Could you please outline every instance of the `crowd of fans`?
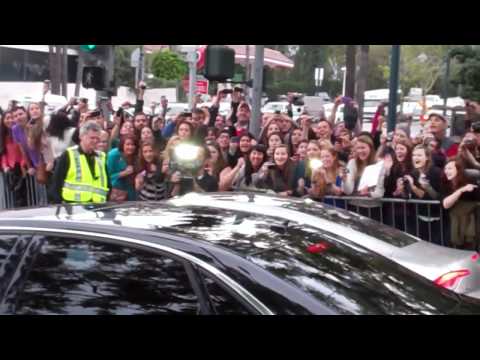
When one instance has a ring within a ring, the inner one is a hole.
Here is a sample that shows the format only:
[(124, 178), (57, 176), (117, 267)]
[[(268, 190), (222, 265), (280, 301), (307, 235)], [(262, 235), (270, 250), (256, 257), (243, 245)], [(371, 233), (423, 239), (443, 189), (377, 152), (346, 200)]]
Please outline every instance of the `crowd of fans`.
[[(332, 197), (352, 196), (361, 197), (349, 205), (367, 209), (377, 218), (382, 198), (439, 200), (444, 209), (450, 211), (450, 242), (459, 246), (470, 246), (474, 237), (474, 221), (471, 217), (480, 194), (475, 179), (466, 175), (465, 169), (480, 169), (480, 123), (475, 123), (480, 107), (476, 102), (467, 102), (467, 122), (465, 136), (456, 138), (447, 136), (448, 120), (441, 115), (433, 113), (422, 125), (422, 131), (414, 136), (410, 134), (411, 119), (399, 116), (394, 134), (386, 133), (385, 103), (380, 106), (373, 120), (371, 131), (359, 131), (357, 105), (352, 101), (345, 105), (344, 122), (335, 123), (337, 110), (345, 98), (337, 97), (331, 116), (314, 118), (307, 113), (302, 114), (295, 122), (292, 117), (293, 98), (289, 98), (289, 113), (262, 114), (260, 135), (256, 137), (249, 133), (251, 110), (241, 91), (233, 91), (230, 116), (219, 115), (219, 104), (227, 95), (220, 90), (209, 107), (195, 107), (191, 113), (183, 113), (166, 122), (168, 102), (162, 98), (160, 113), (150, 116), (142, 112), (144, 86), (139, 86), (134, 116), (120, 108), (105, 116), (99, 111), (89, 111), (87, 99), (72, 99), (67, 106), (47, 117), (43, 115), (43, 103), (31, 103), (27, 108), (16, 106), (2, 112), (0, 132), (0, 166), (15, 197), (17, 206), (25, 206), (25, 175), (35, 176), (39, 183), (47, 185), (49, 198), (52, 203), (62, 202), (61, 194), (66, 171), (65, 151), (79, 142), (79, 129), (85, 123), (94, 121), (101, 131), (95, 145), (96, 151), (105, 153), (109, 187), (108, 201), (161, 200), (191, 191), (268, 191), (284, 197), (305, 197), (344, 207), (346, 203)], [(187, 174), (177, 161), (175, 151), (182, 143), (199, 147), (194, 170)], [(408, 224), (402, 224), (403, 215), (387, 210), (384, 215), (398, 226), (415, 227), (415, 217), (427, 216), (426, 208), (418, 207), (409, 209)], [(376, 179), (362, 179), (366, 169), (377, 164)]]

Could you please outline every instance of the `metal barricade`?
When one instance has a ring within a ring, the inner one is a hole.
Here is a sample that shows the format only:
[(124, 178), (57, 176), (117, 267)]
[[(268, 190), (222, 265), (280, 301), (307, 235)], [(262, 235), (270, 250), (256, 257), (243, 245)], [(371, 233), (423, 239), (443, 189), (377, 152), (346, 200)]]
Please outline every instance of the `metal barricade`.
[(14, 190), (18, 184), (12, 184), (10, 178), (3, 173), (0, 173), (0, 209), (12, 209), (18, 207), (24, 207), (43, 206), (48, 204), (47, 189), (45, 185), (42, 185), (37, 182), (34, 176), (27, 175), (20, 180), (25, 182), (25, 185), (20, 189)]
[(426, 241), (449, 247), (449, 225), (447, 213), (443, 208), (440, 201), (435, 201), (408, 199), (383, 198), (379, 199), (343, 196), (339, 197), (331, 196), (326, 196), (323, 201), (332, 206), (348, 210), (367, 217), (420, 238)]

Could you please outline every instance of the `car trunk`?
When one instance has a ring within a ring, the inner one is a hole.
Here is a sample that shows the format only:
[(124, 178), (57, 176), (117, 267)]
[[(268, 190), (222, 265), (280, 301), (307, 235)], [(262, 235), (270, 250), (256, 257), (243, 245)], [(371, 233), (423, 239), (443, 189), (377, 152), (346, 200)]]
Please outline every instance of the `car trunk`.
[(463, 269), (469, 270), (471, 274), (469, 276), (462, 279), (451, 289), (468, 295), (470, 292), (479, 291), (480, 285), (480, 263), (472, 259), (476, 252), (448, 248), (421, 241), (416, 243), (395, 251), (392, 256), (393, 260), (410, 269), (433, 281), (446, 273)]

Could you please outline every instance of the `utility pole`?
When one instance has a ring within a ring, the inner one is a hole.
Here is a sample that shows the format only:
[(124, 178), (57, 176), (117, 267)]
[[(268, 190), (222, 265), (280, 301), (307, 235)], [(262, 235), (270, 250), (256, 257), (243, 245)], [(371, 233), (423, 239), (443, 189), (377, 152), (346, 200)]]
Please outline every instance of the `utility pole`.
[(138, 65), (136, 68), (136, 82), (135, 86), (137, 86), (139, 82), (144, 80), (145, 66), (145, 58), (144, 45), (140, 45), (140, 52)]
[(62, 95), (66, 97), (67, 99), (68, 95), (68, 49), (67, 45), (62, 45), (62, 68), (61, 66), (62, 72), (62, 79), (61, 83), (62, 89)]
[(346, 50), (346, 64), (345, 91), (345, 95), (353, 99), (355, 94), (355, 85), (356, 63), (356, 45), (347, 45)]
[(445, 58), (445, 69), (443, 85), (443, 91), (444, 103), (443, 116), (446, 117), (447, 111), (448, 90), (449, 85), (450, 69), (450, 61), (451, 57), (450, 52), (448, 52)]
[(79, 97), (80, 93), (80, 89), (82, 81), (82, 73), (84, 64), (83, 57), (80, 52), (81, 51), (78, 51), (77, 64), (76, 81), (74, 97)]
[(364, 98), (364, 94), (367, 88), (368, 74), (369, 50), (369, 45), (360, 45), (360, 52), (359, 65), (360, 65), (358, 74), (357, 83), (356, 97), (359, 108), (359, 119), (363, 125), (363, 118)]
[(254, 77), (253, 86), (252, 113), (249, 126), (249, 130), (257, 139), (260, 133), (260, 124), (261, 106), (263, 81), (264, 55), (264, 45), (256, 45), (255, 48)]
[(189, 107), (192, 111), (194, 106), (194, 101), (196, 89), (197, 66), (197, 56), (196, 47), (192, 48), (187, 54), (187, 60), (189, 67), (189, 98), (188, 96), (189, 103)]
[(389, 93), (388, 121), (387, 131), (389, 134), (394, 132), (396, 124), (397, 110), (397, 104), (399, 81), (400, 50), (400, 45), (392, 45), (391, 56), (390, 74)]

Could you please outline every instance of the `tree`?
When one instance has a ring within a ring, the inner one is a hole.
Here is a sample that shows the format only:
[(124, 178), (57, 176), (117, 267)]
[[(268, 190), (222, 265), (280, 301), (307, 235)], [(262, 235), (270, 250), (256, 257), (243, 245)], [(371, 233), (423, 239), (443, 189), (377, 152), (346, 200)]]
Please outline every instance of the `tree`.
[(135, 87), (135, 69), (131, 67), (131, 58), (132, 52), (139, 46), (124, 45), (120, 45), (115, 47), (115, 69), (114, 74), (115, 82), (116, 86), (122, 86)]
[(460, 95), (462, 98), (480, 102), (480, 51), (477, 49), (473, 49), (470, 47), (460, 47), (452, 50), (450, 54), (453, 58), (457, 60), (460, 66), (458, 73), (453, 79), (453, 83), (461, 86), (461, 91)]
[(188, 67), (185, 61), (177, 54), (169, 50), (165, 50), (163, 51), (157, 52), (153, 55), (152, 59), (151, 68), (153, 74), (157, 77), (162, 79), (171, 80), (180, 80), (184, 77), (188, 70)]
[[(440, 79), (444, 71), (445, 57), (449, 50), (455, 47), (455, 45), (405, 45), (401, 47), (400, 78), (401, 88), (406, 92), (411, 88), (422, 88), (425, 94), (429, 93)], [(388, 80), (390, 70), (389, 65), (384, 65), (384, 77)]]
[(369, 60), (368, 71), (368, 79), (367, 81), (369, 90), (378, 89), (388, 88), (388, 79), (384, 77), (384, 68), (389, 66), (389, 57), (391, 46), (389, 45), (371, 45), (369, 49), (369, 55), (368, 62)]

